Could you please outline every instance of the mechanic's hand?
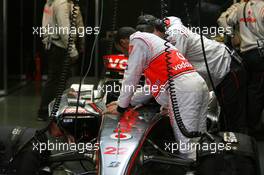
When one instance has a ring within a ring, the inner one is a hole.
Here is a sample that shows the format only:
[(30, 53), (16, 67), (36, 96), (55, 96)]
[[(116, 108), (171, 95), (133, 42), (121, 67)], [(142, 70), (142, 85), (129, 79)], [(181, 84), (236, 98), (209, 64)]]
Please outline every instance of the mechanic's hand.
[(102, 113), (105, 114), (111, 114), (116, 115), (120, 115), (122, 114), (117, 111), (117, 105), (118, 107), (117, 103), (112, 103), (114, 102), (111, 103), (107, 105), (107, 109)]
[(114, 101), (106, 105), (107, 108), (113, 105), (116, 105), (117, 107), (118, 103), (117, 105), (117, 101)]

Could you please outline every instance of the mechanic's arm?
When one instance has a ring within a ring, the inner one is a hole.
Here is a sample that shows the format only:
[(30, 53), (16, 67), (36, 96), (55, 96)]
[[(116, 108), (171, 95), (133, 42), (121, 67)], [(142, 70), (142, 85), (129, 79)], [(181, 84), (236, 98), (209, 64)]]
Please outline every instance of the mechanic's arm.
[(117, 110), (119, 113), (123, 113), (129, 105), (131, 101), (131, 99), (138, 84), (142, 74), (146, 65), (147, 58), (149, 53), (149, 49), (145, 42), (144, 42), (140, 39), (134, 39), (130, 41), (130, 47), (132, 48), (131, 52), (129, 56), (127, 70), (125, 71), (124, 76), (122, 83), (122, 88), (117, 103), (118, 105)]
[[(70, 31), (70, 18), (72, 6), (70, 2), (69, 4), (66, 0), (65, 2), (63, 2), (54, 7), (54, 13), (56, 13), (55, 16), (57, 20), (57, 23), (58, 27), (62, 27), (63, 28), (62, 33), (60, 30), (59, 36), (60, 34), (60, 38), (63, 43), (64, 47), (67, 48), (69, 35)], [(75, 58), (73, 57), (78, 57), (78, 51), (77, 51), (75, 43), (73, 43), (72, 48), (70, 53), (70, 57)], [(74, 38), (76, 38), (76, 35), (74, 35)], [(68, 30), (63, 30), (66, 29)], [(68, 32), (65, 32), (66, 31)]]
[(233, 10), (228, 16), (226, 19), (226, 21), (227, 25), (232, 26), (232, 27), (237, 25), (238, 23), (238, 8), (240, 7), (238, 7), (234, 9)]
[(134, 94), (132, 98), (130, 103), (132, 106), (136, 106), (146, 104), (150, 101), (153, 97), (150, 90), (150, 86), (149, 85), (145, 85), (145, 86), (137, 90)]
[(238, 8), (239, 4), (240, 3), (235, 3), (224, 12), (221, 14), (217, 21), (217, 22), (219, 26), (224, 28), (226, 33), (228, 29), (229, 28), (230, 28), (229, 31), (230, 29), (231, 33), (233, 33), (233, 29), (234, 28), (230, 27), (231, 26), (227, 24), (227, 19), (232, 12)]

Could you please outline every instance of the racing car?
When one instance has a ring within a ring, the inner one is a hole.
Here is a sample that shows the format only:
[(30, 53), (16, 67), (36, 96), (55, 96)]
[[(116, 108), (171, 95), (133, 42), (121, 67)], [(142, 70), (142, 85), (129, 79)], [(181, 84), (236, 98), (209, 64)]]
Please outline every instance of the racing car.
[[(243, 134), (228, 132), (218, 132), (217, 127), (219, 112), (219, 108), (212, 92), (211, 95), (211, 102), (208, 108), (208, 130), (210, 134), (202, 136), (198, 145), (206, 145), (215, 146), (224, 144), (223, 150), (215, 147), (208, 147), (208, 149), (197, 149), (197, 161), (189, 159), (183, 158), (177, 153), (179, 149), (173, 134), (168, 115), (160, 115), (160, 107), (154, 100), (147, 105), (134, 107), (129, 108), (122, 116), (110, 115), (103, 115), (107, 103), (115, 100), (118, 96), (118, 92), (106, 90), (107, 85), (120, 84), (127, 59), (124, 55), (109, 55), (104, 57), (107, 70), (106, 77), (100, 81), (96, 87), (94, 84), (73, 84), (70, 89), (66, 90), (62, 96), (59, 108), (54, 118), (52, 118), (46, 131), (38, 131), (32, 139), (27, 138), (27, 142), (23, 142), (23, 146), (31, 149), (36, 147), (38, 152), (45, 152), (45, 154), (34, 154), (34, 158), (32, 162), (41, 162), (41, 168), (38, 169), (38, 174), (56, 174), (59, 170), (67, 174), (92, 174), (107, 175), (170, 174), (199, 174), (204, 175), (215, 174), (220, 175), (221, 173), (226, 175), (241, 174), (247, 175), (258, 174), (259, 170), (257, 158), (257, 150), (252, 138)], [(54, 105), (54, 101), (49, 104), (50, 117)], [(18, 129), (13, 129), (12, 134), (16, 135)], [(21, 159), (14, 162), (21, 163)], [(20, 146), (21, 150), (25, 150)]]
[[(126, 65), (127, 58), (122, 55), (108, 55), (104, 57), (106, 67), (109, 72), (106, 73), (107, 77), (99, 82), (97, 87), (91, 84), (83, 85), (79, 88), (78, 84), (72, 85), (71, 89), (66, 91), (63, 96), (56, 118), (56, 123), (53, 121), (50, 129), (51, 133), (56, 133), (55, 136), (66, 135), (71, 138), (76, 143), (85, 143), (91, 145), (92, 149), (87, 149), (80, 154), (80, 150), (72, 150), (51, 155), (48, 162), (52, 164), (58, 164), (59, 162), (76, 161), (85, 161), (86, 165), (82, 164), (83, 170), (82, 174), (122, 175), (133, 174), (186, 174), (194, 173), (207, 175), (210, 172), (204, 166), (209, 164), (208, 159), (212, 163), (216, 161), (228, 162), (235, 167), (240, 166), (233, 161), (226, 160), (224, 155), (229, 154), (230, 157), (239, 157), (244, 163), (244, 168), (235, 171), (238, 174), (257, 174), (256, 148), (253, 139), (243, 134), (227, 132), (222, 132), (216, 133), (219, 113), (220, 109), (213, 93), (210, 93), (211, 97), (211, 101), (208, 110), (208, 132), (213, 133), (210, 137), (206, 136), (202, 137), (199, 144), (203, 144), (214, 145), (224, 143), (230, 146), (222, 150), (217, 148), (212, 153), (212, 147), (208, 150), (197, 150), (197, 161), (180, 157), (178, 153), (177, 143), (173, 135), (168, 116), (159, 114), (160, 106), (154, 100), (148, 104), (127, 110), (122, 116), (108, 115), (102, 115), (107, 103), (115, 100), (118, 96), (118, 92), (107, 90), (107, 85), (120, 84), (122, 75)], [(227, 169), (226, 165), (218, 167), (219, 173)], [(76, 99), (80, 88), (80, 100)], [(211, 164), (211, 170), (215, 170), (215, 164)], [(67, 173), (76, 174), (67, 169)], [(238, 150), (239, 155), (237, 156), (234, 150)], [(231, 169), (229, 174), (234, 172)], [(119, 73), (120, 78), (116, 78)], [(50, 109), (53, 107), (51, 102)]]

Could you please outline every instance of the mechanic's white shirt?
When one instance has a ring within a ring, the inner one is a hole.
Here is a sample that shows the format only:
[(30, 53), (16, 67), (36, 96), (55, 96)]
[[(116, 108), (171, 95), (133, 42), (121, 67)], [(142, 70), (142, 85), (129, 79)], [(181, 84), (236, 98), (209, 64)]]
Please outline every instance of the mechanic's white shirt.
[[(200, 35), (196, 33), (194, 33), (186, 27), (181, 23), (179, 18), (175, 17), (168, 17), (170, 24), (167, 31), (168, 35), (169, 35), (168, 39), (185, 57), (194, 67), (197, 71), (206, 81), (208, 86), (212, 85), (211, 84), (208, 77), (207, 70), (205, 64), (204, 59), (201, 42)], [(209, 67), (212, 77), (214, 84), (217, 85), (222, 81), (224, 77), (230, 70), (231, 57), (227, 50), (225, 45), (210, 39), (203, 37), (204, 41), (205, 51)]]
[[(130, 51), (127, 70), (125, 71), (123, 80), (122, 84), (122, 88), (118, 100), (118, 105), (123, 108), (128, 107), (130, 103), (134, 105), (146, 102), (146, 101), (152, 97), (151, 92), (142, 91), (141, 93), (137, 93), (136, 97), (131, 98), (133, 96), (141, 76), (145, 68), (147, 67), (154, 57), (165, 51), (165, 40), (155, 35), (150, 33), (141, 32), (137, 32), (130, 36)], [(163, 98), (159, 96), (159, 99), (155, 99), (160, 103), (164, 104), (169, 103), (164, 101), (169, 98), (158, 101)], [(178, 50), (174, 46), (169, 43), (170, 49)], [(129, 87), (135, 87), (134, 88)]]
[[(250, 0), (247, 4), (245, 11), (245, 15), (246, 19), (244, 19), (244, 8), (246, 3), (240, 3), (238, 7), (228, 16), (227, 20), (227, 24), (233, 26), (239, 24), (239, 30), (241, 39), (241, 43), (240, 48), (241, 52), (249, 51), (249, 50), (258, 48), (257, 47), (257, 40), (260, 39), (264, 39), (264, 2), (260, 0)], [(245, 20), (247, 20), (248, 28), (246, 25)]]

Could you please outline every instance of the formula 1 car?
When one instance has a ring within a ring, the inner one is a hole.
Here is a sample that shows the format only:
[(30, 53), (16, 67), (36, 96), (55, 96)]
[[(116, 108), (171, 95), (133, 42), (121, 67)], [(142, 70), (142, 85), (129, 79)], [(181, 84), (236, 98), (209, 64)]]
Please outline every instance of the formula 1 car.
[[(132, 108), (125, 112), (122, 116), (106, 115), (102, 115), (107, 103), (116, 100), (118, 93), (112, 88), (109, 92), (108, 86), (121, 85), (120, 78), (121, 78), (126, 65), (127, 58), (121, 55), (108, 55), (104, 57), (106, 69), (109, 71), (106, 73), (107, 77), (99, 82), (97, 88), (93, 85), (82, 85), (80, 93), (80, 100), (77, 100), (79, 85), (75, 84), (68, 90), (63, 95), (59, 109), (56, 116), (56, 123), (53, 121), (50, 126), (50, 132), (54, 137), (65, 135), (77, 145), (84, 143), (89, 145), (87, 149), (78, 150), (79, 146), (74, 146), (73, 149), (68, 148), (68, 150), (51, 155), (48, 161), (50, 165), (49, 168), (54, 169), (60, 162), (81, 161), (83, 171), (78, 174), (92, 174), (113, 175), (136, 174), (185, 174), (188, 172), (200, 171), (200, 174), (205, 174), (203, 168), (198, 168), (204, 166), (202, 162), (208, 160), (207, 157), (213, 157), (209, 152), (203, 151), (197, 152), (200, 157), (200, 165), (195, 161), (181, 158), (178, 154), (178, 148), (174, 147), (177, 143), (173, 135), (168, 116), (162, 116), (159, 112), (160, 106), (154, 102), (137, 108)], [(208, 111), (208, 130), (212, 132), (216, 131), (219, 112), (219, 108), (215, 98), (211, 92), (211, 102)], [(227, 140), (232, 137), (230, 144), (237, 144), (237, 142), (232, 142), (237, 139), (235, 134), (225, 133), (221, 133)], [(217, 142), (221, 138), (221, 134), (210, 141), (207, 137), (202, 138), (203, 142)], [(72, 169), (64, 167), (65, 171), (71, 174), (77, 174)], [(248, 156), (247, 160), (250, 166), (252, 157)], [(222, 154), (221, 150), (216, 150), (215, 153)], [(50, 105), (50, 112), (53, 107), (53, 102)], [(240, 134), (239, 137), (245, 137)]]
[[(170, 126), (170, 122), (168, 116), (162, 116), (159, 112), (160, 106), (153, 102), (147, 105), (127, 110), (122, 116), (108, 115), (102, 115), (106, 101), (106, 93), (104, 96), (97, 90), (89, 90), (93, 85), (84, 85), (81, 94), (81, 100), (77, 103), (74, 93), (78, 86), (73, 85), (72, 90), (65, 92), (57, 117), (57, 127), (51, 129), (53, 133), (61, 133), (68, 136), (78, 145), (85, 143), (85, 148), (77, 146), (70, 150), (51, 155), (48, 161), (52, 167), (61, 162), (78, 161), (82, 161), (84, 171), (78, 174), (122, 175), (154, 174), (180, 174), (184, 175), (191, 172), (196, 172), (203, 175), (209, 174), (206, 165), (213, 167), (217, 164), (214, 163), (216, 154), (220, 173), (228, 168), (226, 164), (225, 167), (219, 166), (219, 162), (227, 162), (236, 167), (243, 165), (240, 169), (231, 170), (223, 174), (230, 175), (235, 172), (235, 174), (246, 174), (244, 175), (257, 174), (258, 167), (255, 161), (256, 155), (256, 150), (254, 143), (250, 137), (242, 134), (226, 132), (215, 134), (212, 139), (203, 136), (199, 144), (209, 146), (208, 149), (197, 150), (197, 161), (181, 158), (178, 153), (177, 143), (174, 137)], [(209, 118), (214, 118), (207, 123), (212, 125), (210, 129), (215, 128), (212, 126), (216, 114), (210, 113)], [(77, 174), (68, 168), (64, 170), (71, 174)], [(228, 155), (230, 159), (226, 159), (224, 155)], [(220, 145), (223, 149), (215, 146)], [(216, 169), (212, 167), (211, 172)], [(234, 154), (238, 150), (238, 155)], [(234, 157), (239, 160), (233, 160)], [(78, 111), (76, 116), (76, 109)]]
[[(66, 90), (62, 96), (58, 110), (54, 118), (52, 118), (48, 128), (49, 133), (52, 137), (46, 137), (46, 130), (26, 130), (23, 128), (12, 128), (7, 130), (1, 127), (0, 144), (4, 140), (8, 140), (8, 147), (4, 145), (0, 147), (0, 166), (1, 174), (25, 174), (14, 171), (18, 167), (23, 169), (22, 165), (27, 161), (32, 163), (32, 171), (26, 170), (27, 174), (36, 174), (36, 167), (41, 165), (37, 174), (57, 174), (56, 171), (62, 171), (66, 174), (92, 174), (107, 175), (170, 174), (177, 174), (181, 175), (194, 173), (204, 175), (214, 174), (221, 175), (246, 175), (259, 174), (258, 170), (257, 151), (253, 139), (243, 134), (227, 132), (216, 132), (219, 111), (219, 107), (214, 99), (208, 109), (208, 130), (211, 134), (202, 136), (198, 146), (205, 145), (205, 149), (197, 149), (197, 161), (182, 158), (178, 153), (179, 148), (173, 134), (168, 116), (159, 114), (160, 106), (153, 101), (146, 105), (128, 109), (122, 116), (108, 115), (102, 115), (107, 103), (117, 99), (118, 92), (112, 91), (105, 89), (106, 85), (120, 84), (120, 79), (111, 73), (117, 73), (121, 77), (127, 57), (111, 55), (105, 57), (106, 64), (111, 71), (106, 78), (101, 80), (96, 87), (92, 84), (82, 85), (80, 89), (78, 84), (72, 85), (70, 89)], [(8, 155), (3, 151), (8, 151), (10, 159), (2, 161), (3, 155)], [(55, 103), (53, 102), (49, 104), (50, 116)], [(6, 168), (6, 165), (10, 165), (11, 161), (15, 168)], [(121, 59), (123, 67), (119, 65)], [(13, 172), (7, 173), (7, 169)]]
[[(77, 146), (81, 142), (91, 145), (91, 149), (87, 149), (80, 153), (80, 150), (70, 150), (51, 155), (48, 162), (57, 164), (59, 162), (83, 160), (89, 161), (93, 168), (84, 173), (106, 174), (111, 175), (136, 174), (160, 174), (161, 167), (154, 171), (148, 167), (154, 164), (161, 163), (167, 171), (177, 165), (177, 171), (185, 172), (192, 167), (194, 162), (190, 160), (183, 159), (177, 156), (177, 151), (172, 148), (165, 148), (165, 143), (168, 145), (175, 142), (170, 126), (168, 117), (159, 114), (160, 107), (157, 104), (153, 103), (135, 109), (131, 109), (126, 112), (120, 117), (112, 115), (101, 115), (105, 107), (105, 103), (102, 98), (93, 97), (94, 101), (90, 101), (91, 98), (87, 99), (87, 93), (87, 88), (86, 93), (82, 92), (83, 94), (79, 103), (78, 112), (76, 117), (76, 99), (72, 98), (65, 94), (62, 99), (62, 102), (58, 113), (57, 132), (55, 127), (51, 128), (51, 133), (59, 133), (73, 137)], [(68, 91), (67, 94), (72, 94), (74, 91)], [(148, 166), (142, 168), (143, 164)], [(84, 85), (83, 88), (89, 87)], [(52, 102), (50, 106), (52, 109)]]
[[(165, 171), (182, 172), (179, 174), (184, 174), (193, 166), (194, 162), (190, 160), (183, 159), (177, 155), (177, 150), (171, 150), (175, 148), (165, 148), (165, 146), (176, 142), (174, 138), (168, 117), (159, 114), (160, 107), (156, 102), (151, 102), (147, 105), (139, 107), (136, 109), (131, 108), (120, 117), (112, 115), (102, 115), (106, 104), (117, 99), (119, 93), (112, 89), (109, 91), (108, 87), (121, 85), (120, 81), (128, 59), (122, 55), (108, 55), (104, 57), (107, 77), (99, 82), (97, 88), (93, 85), (82, 85), (80, 95), (80, 101), (77, 100), (77, 92), (79, 87), (76, 83), (68, 90), (63, 95), (59, 109), (56, 116), (57, 122), (52, 122), (50, 126), (50, 133), (55, 137), (66, 135), (74, 140), (77, 145), (81, 143), (90, 144), (94, 148), (87, 150), (87, 149), (80, 153), (80, 150), (70, 150), (51, 155), (48, 161), (53, 167), (61, 162), (82, 160), (88, 162), (90, 170), (82, 173), (108, 174), (110, 175), (133, 174), (160, 174), (163, 166)], [(52, 102), (49, 107), (51, 112), (54, 102)], [(154, 164), (162, 164), (156, 169)], [(214, 114), (209, 117), (213, 118)], [(85, 167), (86, 171), (89, 168)]]

